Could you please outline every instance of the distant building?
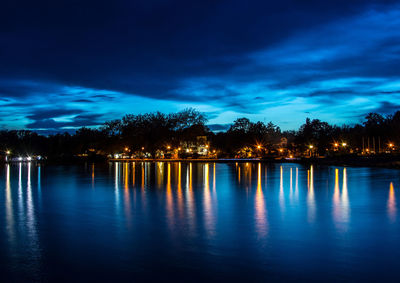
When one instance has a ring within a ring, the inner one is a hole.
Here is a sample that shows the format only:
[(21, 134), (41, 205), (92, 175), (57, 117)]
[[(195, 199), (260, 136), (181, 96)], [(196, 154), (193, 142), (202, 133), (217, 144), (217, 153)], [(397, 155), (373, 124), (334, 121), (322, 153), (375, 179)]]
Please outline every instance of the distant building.
[(197, 154), (203, 156), (205, 156), (209, 154), (209, 143), (207, 139), (207, 136), (197, 136), (195, 141), (182, 141), (180, 142), (180, 146), (183, 152), (190, 155), (193, 154)]

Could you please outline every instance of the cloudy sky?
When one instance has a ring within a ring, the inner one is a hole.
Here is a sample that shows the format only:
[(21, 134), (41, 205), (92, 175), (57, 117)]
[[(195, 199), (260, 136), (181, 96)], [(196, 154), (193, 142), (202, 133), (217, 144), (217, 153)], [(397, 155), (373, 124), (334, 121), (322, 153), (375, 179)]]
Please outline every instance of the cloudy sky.
[(119, 118), (128, 113), (134, 114), (152, 111), (173, 112), (189, 107), (193, 107), (207, 114), (212, 129), (220, 129), (239, 117), (245, 116), (255, 121), (272, 121), (285, 129), (295, 129), (308, 117), (321, 119), (336, 124), (359, 122), (366, 113), (374, 111), (388, 114), (400, 109), (400, 1), (349, 0), (257, 1), (214, 0), (190, 1), (131, 1), (84, 1), (80, 0), (50, 1), (4, 0), (0, 10), (0, 129), (28, 129), (46, 132), (70, 130), (82, 126), (96, 126), (107, 120)]

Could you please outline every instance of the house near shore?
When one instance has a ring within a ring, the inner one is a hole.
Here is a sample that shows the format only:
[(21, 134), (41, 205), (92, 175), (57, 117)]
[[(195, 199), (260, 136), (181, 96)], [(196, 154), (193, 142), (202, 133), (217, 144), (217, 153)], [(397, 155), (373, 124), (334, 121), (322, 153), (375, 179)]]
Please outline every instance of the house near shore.
[(195, 141), (181, 141), (180, 143), (180, 147), (183, 153), (187, 153), (185, 154), (190, 155), (196, 154), (200, 156), (206, 156), (209, 154), (209, 150), (210, 146), (208, 141), (207, 136), (197, 136)]

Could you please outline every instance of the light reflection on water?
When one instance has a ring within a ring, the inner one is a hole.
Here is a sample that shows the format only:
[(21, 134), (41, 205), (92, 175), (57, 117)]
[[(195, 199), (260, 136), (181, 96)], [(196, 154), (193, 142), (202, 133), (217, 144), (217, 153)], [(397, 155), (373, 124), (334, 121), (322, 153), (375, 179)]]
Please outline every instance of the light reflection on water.
[(308, 178), (308, 190), (307, 197), (308, 217), (308, 221), (311, 222), (309, 223), (314, 222), (316, 215), (316, 208), (314, 192), (314, 169), (312, 165), (311, 165), (309, 170), (307, 170)]
[(285, 198), (283, 182), (283, 168), (284, 167), (280, 166), (280, 184), (279, 189), (280, 187), (279, 194), (279, 201), (281, 209), (283, 216), (285, 213)]
[[(10, 243), (13, 243), (14, 239), (14, 221), (13, 206), (13, 202), (11, 194), (10, 175), (10, 165), (6, 164), (6, 186), (5, 184), (6, 191), (6, 216), (7, 230), (9, 235), (9, 239)], [(13, 246), (13, 244), (10, 245)]]
[(257, 230), (258, 237), (262, 239), (266, 237), (268, 228), (267, 219), (267, 208), (266, 208), (261, 179), (262, 179), (261, 168), (261, 164), (259, 163), (257, 167), (258, 167), (257, 174), (257, 186), (255, 200), (255, 219)]
[(347, 229), (350, 219), (349, 202), (347, 184), (347, 169), (343, 167), (342, 174), (343, 179), (342, 184), (342, 190), (340, 193), (339, 180), (339, 169), (335, 169), (335, 182), (333, 200), (333, 212), (335, 224), (338, 229), (344, 231)]
[[(18, 279), (38, 281), (42, 278), (59, 279), (57, 263), (66, 264), (72, 269), (70, 276), (82, 266), (91, 270), (97, 264), (109, 267), (101, 273), (107, 278), (107, 271), (134, 274), (158, 268), (161, 275), (167, 267), (175, 272), (197, 272), (206, 279), (222, 264), (221, 277), (243, 279), (242, 272), (251, 272), (255, 277), (277, 274), (287, 279), (299, 278), (307, 280), (326, 272), (337, 279), (368, 278), (384, 267), (387, 277), (395, 270), (393, 258), (400, 256), (400, 228), (397, 223), (396, 185), (400, 184), (399, 172), (395, 170), (356, 168), (303, 166), (295, 164), (234, 163), (230, 164), (181, 162), (142, 162), (130, 163), (116, 162), (107, 166), (91, 164), (84, 169), (78, 166), (69, 167), (41, 166), (32, 163), (5, 165), (2, 176), (5, 191), (1, 196), (2, 221), (6, 224), (0, 228), (0, 249), (5, 252), (0, 255), (5, 273)], [(384, 258), (376, 256), (390, 250)], [(62, 252), (64, 246), (69, 248)]]
[(397, 215), (396, 199), (395, 194), (393, 183), (394, 182), (390, 182), (389, 192), (388, 203), (387, 201), (388, 215), (391, 222), (395, 222)]
[[(39, 205), (41, 201), (41, 171), (40, 167), (32, 169), (32, 164), (29, 163), (24, 166), (20, 164), (15, 168), (9, 164), (5, 164), (5, 228), (7, 244), (10, 254), (7, 263), (13, 267), (18, 266), (24, 269), (28, 269), (32, 272), (21, 277), (25, 280), (31, 280), (35, 281), (40, 280), (41, 275), (40, 271), (41, 249), (40, 243), (38, 237), (38, 232), (35, 208), (35, 200)], [(32, 170), (37, 170), (37, 193), (34, 201), (32, 183)], [(16, 172), (18, 182), (17, 187), (17, 191), (13, 190), (15, 184), (12, 178)], [(26, 259), (19, 258), (22, 250)], [(13, 204), (18, 203), (17, 209)]]

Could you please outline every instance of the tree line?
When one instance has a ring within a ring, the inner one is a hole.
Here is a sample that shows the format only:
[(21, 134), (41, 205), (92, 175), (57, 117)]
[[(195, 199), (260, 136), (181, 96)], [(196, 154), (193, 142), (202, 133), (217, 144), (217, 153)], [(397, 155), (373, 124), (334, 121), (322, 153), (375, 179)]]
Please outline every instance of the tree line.
[[(206, 136), (211, 148), (218, 152), (218, 157), (234, 157), (247, 150), (255, 152), (258, 156), (274, 156), (281, 152), (302, 155), (307, 154), (311, 146), (315, 154), (324, 155), (343, 153), (359, 153), (367, 149), (371, 152), (384, 152), (388, 148), (395, 152), (395, 146), (400, 144), (400, 110), (392, 115), (383, 115), (376, 113), (368, 113), (362, 123), (351, 125), (332, 125), (317, 119), (307, 119), (298, 130), (288, 131), (282, 131), (279, 126), (272, 123), (253, 122), (246, 118), (240, 118), (235, 120), (226, 131), (214, 132), (207, 127), (207, 119), (205, 115), (194, 109), (186, 109), (176, 113), (165, 114), (158, 112), (135, 115), (129, 114), (120, 119), (105, 122), (102, 126), (95, 128), (82, 127), (72, 134), (68, 133), (61, 133), (44, 136), (33, 131), (23, 130), (0, 130), (0, 150), (3, 154), (8, 150), (14, 155), (41, 155), (56, 159), (69, 158), (83, 154), (88, 155), (105, 156), (123, 151), (128, 148), (129, 152), (144, 151), (148, 152), (151, 156), (155, 156), (156, 151), (168, 147), (177, 148), (181, 145), (182, 141), (195, 143), (198, 136)], [(346, 144), (346, 148), (342, 148), (341, 144)]]

